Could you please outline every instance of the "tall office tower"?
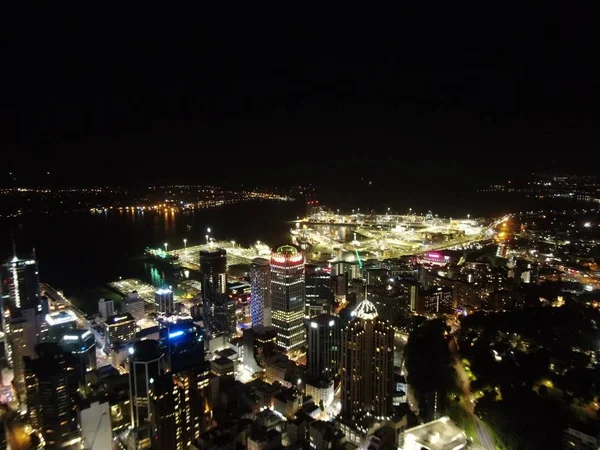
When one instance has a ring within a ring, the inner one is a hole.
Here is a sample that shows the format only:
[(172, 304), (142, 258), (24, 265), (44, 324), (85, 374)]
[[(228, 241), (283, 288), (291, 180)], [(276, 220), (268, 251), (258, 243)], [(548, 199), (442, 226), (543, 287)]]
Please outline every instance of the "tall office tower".
[(134, 291), (127, 294), (123, 299), (121, 305), (122, 313), (130, 313), (136, 321), (141, 320), (145, 318), (145, 306), (144, 301), (139, 295), (137, 291)]
[(164, 373), (154, 380), (149, 402), (151, 423), (155, 429), (150, 448), (157, 450), (183, 450), (189, 447), (183, 443), (183, 427), (181, 410), (182, 402), (182, 393), (174, 384), (173, 375), (169, 373)]
[(168, 314), (172, 314), (175, 312), (174, 297), (172, 289), (162, 288), (155, 291), (155, 302), (157, 306), (157, 312), (162, 313)]
[(341, 354), (341, 333), (339, 317), (325, 314), (314, 317), (310, 320), (308, 331), (307, 371), (309, 378), (329, 381), (333, 379), (338, 375), (339, 367), (339, 361)]
[(9, 300), (9, 305), (3, 305), (4, 309), (8, 307), (15, 307), (21, 309), (36, 309), (40, 303), (40, 285), (37, 261), (34, 259), (23, 260), (15, 256), (11, 260), (3, 265), (4, 277), (7, 289)]
[(270, 282), (270, 261), (264, 258), (255, 258), (252, 262), (250, 269), (251, 297), (251, 306), (252, 328), (260, 325), (271, 326), (271, 305)]
[(96, 374), (97, 362), (95, 337), (92, 331), (83, 329), (75, 329), (63, 335), (62, 339), (58, 342), (59, 346), (65, 355), (65, 359), (67, 364), (67, 371), (70, 376), (70, 382), (69, 389), (73, 395), (79, 389), (85, 390), (90, 385), (96, 381)]
[(225, 249), (215, 248), (200, 251), (200, 266), (202, 277), (202, 293), (204, 301), (203, 309), (204, 313), (205, 325), (211, 335), (228, 334), (235, 333), (235, 302), (228, 297), (226, 292), (227, 274), (226, 253)]
[(60, 449), (73, 450), (82, 448), (82, 436), (75, 401), (69, 393), (65, 359), (62, 352), (56, 343), (42, 343), (37, 348), (39, 356), (36, 360), (25, 357), (27, 394), (27, 403), (30, 422), (33, 428), (41, 433), (48, 449)]
[(114, 300), (107, 300), (103, 298), (101, 298), (98, 303), (98, 307), (100, 315), (103, 321), (106, 321), (107, 318), (115, 314)]
[(181, 401), (179, 406), (181, 426), (182, 430), (181, 441), (185, 448), (189, 448), (192, 442), (198, 439), (200, 435), (209, 429), (212, 424), (212, 414), (210, 404), (210, 388), (209, 381), (211, 376), (210, 371), (210, 362), (207, 361), (172, 374), (175, 388), (179, 390)]
[(342, 417), (347, 420), (355, 421), (359, 419), (362, 414), (368, 413), (377, 418), (386, 418), (391, 416), (392, 410), (393, 366), (394, 354), (393, 350), (394, 342), (394, 329), (388, 322), (379, 319), (376, 307), (369, 300), (363, 300), (353, 313), (354, 317), (342, 331)]
[(190, 320), (181, 320), (176, 322), (165, 321), (161, 323), (160, 332), (160, 342), (161, 348), (164, 353), (165, 365), (167, 370), (175, 373), (193, 366), (204, 364), (204, 338), (201, 329)]
[(272, 324), (277, 332), (277, 344), (288, 352), (300, 349), (306, 343), (303, 322), (305, 298), (304, 285), (304, 256), (293, 246), (286, 245), (278, 248), (271, 256), (271, 280)]
[[(10, 317), (21, 317), (25, 319), (24, 327), (25, 345), (22, 356), (36, 357), (35, 348), (39, 341), (42, 318), (42, 309), (40, 301), (40, 288), (38, 266), (35, 259), (21, 260), (15, 255), (11, 260), (3, 265), (3, 281), (2, 285), (3, 293), (2, 298), (3, 302), (2, 307), (3, 330), (8, 336), (7, 327)], [(12, 352), (9, 339), (5, 339), (5, 350), (9, 364), (13, 364)]]
[(152, 340), (143, 340), (135, 343), (131, 349), (129, 378), (130, 382), (131, 428), (137, 448), (152, 448), (152, 442), (157, 438), (159, 431), (158, 419), (153, 408), (153, 396), (156, 388), (155, 384), (164, 373), (164, 366), (163, 355), (160, 349), (158, 341)]
[(25, 337), (25, 333), (27, 328), (25, 319), (21, 317), (7, 317), (5, 325), (7, 346), (12, 352), (6, 356), (13, 369), (13, 384), (18, 398), (20, 402), (25, 401), (26, 395), (25, 368), (24, 357), (31, 356), (27, 351), (27, 342)]
[(331, 268), (316, 264), (305, 264), (305, 296), (306, 298), (305, 313), (308, 317), (313, 317), (317, 315), (329, 313), (333, 300), (333, 294), (331, 274)]

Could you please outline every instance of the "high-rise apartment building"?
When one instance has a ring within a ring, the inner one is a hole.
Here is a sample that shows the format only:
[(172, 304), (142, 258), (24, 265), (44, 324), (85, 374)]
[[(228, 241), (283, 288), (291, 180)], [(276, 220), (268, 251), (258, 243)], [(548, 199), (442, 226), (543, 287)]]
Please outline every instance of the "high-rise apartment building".
[(227, 296), (227, 277), (226, 273), (227, 267), (226, 253), (225, 249), (215, 248), (200, 251), (200, 266), (202, 278), (202, 293), (204, 302), (203, 311), (205, 326), (211, 335), (225, 334), (230, 335), (235, 332), (235, 302)]
[(262, 258), (255, 258), (252, 262), (250, 269), (251, 297), (251, 306), (252, 328), (260, 325), (267, 326), (271, 326), (271, 308), (270, 263), (268, 259)]
[(324, 381), (329, 381), (333, 379), (337, 376), (339, 369), (339, 362), (341, 354), (341, 333), (339, 317), (325, 314), (322, 314), (311, 319), (307, 331), (308, 336), (307, 367), (307, 373), (310, 379), (316, 379)]
[(139, 295), (137, 291), (134, 291), (127, 294), (123, 299), (121, 306), (121, 312), (131, 314), (136, 321), (141, 320), (145, 318), (145, 304), (143, 299)]
[(294, 246), (286, 245), (277, 249), (271, 256), (271, 278), (272, 324), (277, 333), (277, 344), (288, 352), (301, 349), (306, 341), (303, 323), (305, 299), (304, 281), (304, 257)]
[(105, 321), (105, 339), (107, 348), (111, 348), (115, 346), (115, 344), (129, 342), (135, 339), (136, 333), (136, 322), (132, 315), (128, 313), (122, 314), (111, 316)]
[(346, 420), (355, 421), (359, 419), (361, 415), (368, 413), (377, 418), (387, 418), (391, 416), (392, 410), (393, 369), (394, 357), (394, 329), (388, 322), (380, 319), (375, 306), (369, 300), (363, 300), (353, 313), (353, 318), (342, 331), (342, 417)]
[(98, 303), (99, 314), (104, 322), (107, 318), (115, 314), (114, 300), (107, 300), (103, 298), (101, 298)]
[(172, 314), (175, 312), (175, 308), (173, 290), (166, 288), (162, 288), (155, 291), (155, 302), (157, 306), (157, 312), (162, 313), (168, 314)]

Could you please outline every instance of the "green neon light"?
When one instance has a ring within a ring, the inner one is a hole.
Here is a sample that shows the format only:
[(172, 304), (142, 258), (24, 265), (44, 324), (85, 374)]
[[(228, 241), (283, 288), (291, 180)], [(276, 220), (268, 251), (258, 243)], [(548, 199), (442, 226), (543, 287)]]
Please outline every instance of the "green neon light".
[(362, 268), (363, 266), (362, 260), (360, 258), (359, 253), (357, 249), (355, 249), (355, 253), (357, 258), (358, 264), (359, 262), (359, 268)]
[(298, 253), (297, 249), (294, 247), (289, 245), (286, 245), (282, 246), (277, 249), (277, 253), (281, 253), (296, 254)]

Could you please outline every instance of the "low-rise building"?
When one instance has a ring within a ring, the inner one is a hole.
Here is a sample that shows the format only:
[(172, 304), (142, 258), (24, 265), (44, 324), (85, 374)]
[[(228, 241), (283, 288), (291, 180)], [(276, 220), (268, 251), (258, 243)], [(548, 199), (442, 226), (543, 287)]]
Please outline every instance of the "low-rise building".
[(234, 371), (234, 362), (230, 359), (225, 357), (221, 357), (211, 361), (211, 371), (214, 375), (218, 376), (227, 375), (233, 375)]
[(469, 442), (466, 435), (465, 431), (454, 422), (446, 416), (441, 418), (404, 431), (404, 442), (403, 446), (404, 450), (458, 450), (466, 448)]

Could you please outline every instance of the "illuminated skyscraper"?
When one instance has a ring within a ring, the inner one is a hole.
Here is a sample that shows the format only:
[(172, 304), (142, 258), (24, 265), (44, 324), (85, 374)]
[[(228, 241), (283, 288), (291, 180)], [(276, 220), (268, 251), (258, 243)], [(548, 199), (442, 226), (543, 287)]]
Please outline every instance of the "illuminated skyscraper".
[(159, 313), (172, 314), (175, 312), (173, 290), (165, 288), (162, 288), (155, 291), (155, 302), (157, 306), (157, 310)]
[(36, 359), (25, 358), (27, 394), (27, 403), (30, 423), (35, 430), (42, 433), (48, 449), (58, 449), (73, 450), (81, 448), (82, 439), (80, 426), (75, 402), (68, 389), (68, 378), (65, 359), (62, 350), (54, 343), (42, 343), (37, 348), (40, 357)]
[(303, 322), (305, 298), (304, 285), (304, 256), (293, 246), (286, 245), (278, 248), (271, 256), (271, 278), (272, 324), (277, 333), (276, 343), (288, 352), (302, 348), (306, 341)]
[[(91, 330), (81, 329), (75, 329), (64, 334), (58, 343), (60, 348), (65, 354), (65, 358), (67, 365), (67, 371), (71, 376), (69, 390), (74, 394), (81, 386), (85, 389), (87, 385), (96, 381), (96, 376), (97, 360), (95, 336)], [(72, 384), (71, 380), (75, 381)]]
[(251, 296), (251, 306), (252, 328), (260, 325), (271, 326), (271, 319), (270, 266), (269, 260), (262, 258), (255, 258), (252, 262), (250, 270)]
[(341, 334), (339, 317), (325, 314), (323, 314), (310, 319), (308, 330), (307, 373), (310, 379), (319, 379), (325, 381), (329, 381), (333, 379), (337, 376), (339, 367), (339, 361), (341, 354)]
[(213, 335), (223, 334), (224, 333), (229, 335), (235, 332), (235, 302), (228, 297), (226, 292), (227, 274), (226, 253), (225, 249), (215, 248), (200, 251), (200, 266), (202, 277), (202, 293), (204, 301), (203, 310), (205, 325), (209, 332)]
[(321, 314), (325, 314), (329, 313), (333, 299), (333, 294), (331, 272), (331, 268), (325, 266), (314, 264), (305, 264), (305, 293), (306, 299), (305, 314), (311, 317)]
[(386, 418), (391, 416), (392, 410), (392, 402), (394, 347), (394, 329), (388, 322), (379, 319), (376, 307), (369, 300), (363, 300), (353, 313), (354, 317), (342, 331), (342, 417), (347, 420), (355, 421), (364, 414), (368, 413), (377, 418)]
[(131, 426), (136, 438), (137, 448), (151, 448), (152, 442), (157, 436), (158, 431), (157, 418), (153, 413), (152, 400), (156, 388), (155, 384), (165, 372), (163, 355), (156, 340), (143, 340), (135, 343), (131, 349), (129, 378), (130, 382), (130, 393), (131, 415), (132, 421)]
[[(2, 300), (2, 326), (6, 337), (11, 335), (10, 324), (12, 320), (17, 319), (22, 332), (16, 333), (22, 335), (22, 345), (19, 351), (22, 357), (36, 358), (35, 346), (39, 344), (43, 310), (40, 300), (40, 288), (38, 266), (35, 259), (20, 260), (16, 255), (3, 265)], [(5, 349), (7, 362), (12, 368), (16, 364), (21, 367), (16, 370), (22, 373), (22, 361), (14, 361), (11, 345), (12, 340), (8, 337), (5, 341)]]
[(26, 396), (25, 369), (24, 357), (27, 356), (31, 358), (33, 356), (27, 352), (27, 342), (25, 337), (26, 325), (25, 318), (19, 317), (14, 318), (10, 317), (6, 319), (5, 327), (6, 333), (5, 337), (6, 347), (10, 349), (11, 353), (6, 357), (10, 356), (10, 363), (13, 369), (13, 385), (20, 402), (24, 401)]
[(7, 290), (8, 296), (8, 304), (3, 304), (3, 309), (10, 307), (15, 307), (21, 309), (36, 309), (40, 303), (40, 285), (37, 261), (33, 259), (23, 260), (16, 257), (3, 265), (4, 272), (3, 276)]

